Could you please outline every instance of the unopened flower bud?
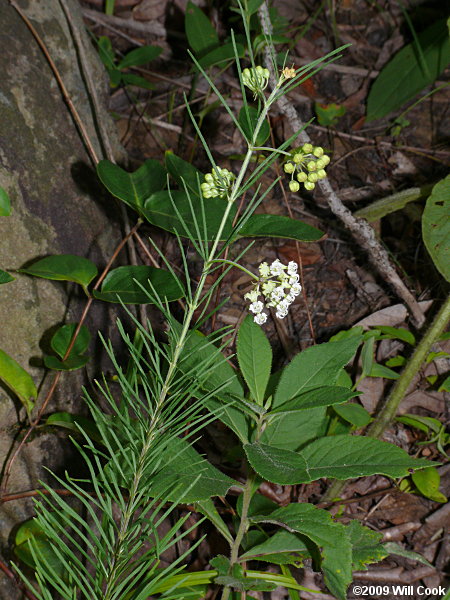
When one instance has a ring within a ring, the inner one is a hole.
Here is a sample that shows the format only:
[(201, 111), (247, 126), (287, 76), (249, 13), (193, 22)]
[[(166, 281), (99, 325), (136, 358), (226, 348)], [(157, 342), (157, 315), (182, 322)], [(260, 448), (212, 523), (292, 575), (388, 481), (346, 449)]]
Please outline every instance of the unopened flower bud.
[(306, 166), (309, 171), (315, 171), (317, 168), (316, 163), (317, 162), (312, 160), (308, 162)]
[(322, 147), (315, 147), (313, 151), (313, 155), (319, 158), (324, 155), (324, 151)]
[(317, 182), (319, 178), (317, 174), (318, 173), (310, 173), (307, 178), (309, 182), (315, 183)]
[(312, 144), (308, 143), (304, 143), (302, 147), (302, 151), (306, 154), (310, 154), (313, 150), (313, 148)]
[(297, 174), (297, 180), (302, 183), (306, 181), (308, 177), (306, 173), (302, 171)]
[(306, 190), (311, 191), (315, 188), (315, 184), (313, 182), (307, 181), (304, 184)]
[(295, 166), (293, 163), (289, 162), (284, 165), (284, 171), (289, 174), (292, 174), (295, 170)]
[(330, 157), (328, 155), (324, 154), (321, 158), (321, 162), (322, 160), (325, 164), (325, 166), (329, 164), (330, 162)]
[(304, 160), (304, 155), (300, 152), (295, 154), (294, 153), (293, 160), (296, 165), (297, 164), (301, 164)]
[(324, 169), (320, 169), (317, 171), (317, 175), (319, 179), (323, 179), (323, 178), (327, 177), (326, 171)]
[(298, 182), (294, 180), (291, 180), (289, 184), (290, 191), (294, 193), (298, 192), (300, 188), (300, 186)]

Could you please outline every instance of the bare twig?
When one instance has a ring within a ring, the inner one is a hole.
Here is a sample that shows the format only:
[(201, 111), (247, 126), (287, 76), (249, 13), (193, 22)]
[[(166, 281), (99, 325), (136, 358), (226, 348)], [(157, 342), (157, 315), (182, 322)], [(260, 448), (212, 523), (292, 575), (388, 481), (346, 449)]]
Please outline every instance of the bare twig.
[[(327, 179), (322, 179), (317, 184), (327, 201), (330, 209), (342, 222), (360, 245), (368, 254), (370, 261), (383, 278), (390, 284), (397, 294), (407, 305), (417, 326), (420, 327), (423, 323), (425, 318), (417, 301), (401, 279), (391, 262), (387, 252), (376, 238), (374, 230), (366, 221), (354, 217), (350, 210), (345, 207)], [(300, 131), (304, 126), (298, 115), (296, 110), (286, 97), (282, 96), (278, 100), (279, 109), (286, 117), (293, 131)], [(258, 11), (264, 33), (270, 38), (272, 31), (267, 5), (264, 1)], [(298, 135), (302, 143), (310, 143), (310, 137), (303, 129)], [(266, 50), (266, 66), (271, 70), (272, 64), (269, 45)], [(271, 78), (274, 82), (274, 74)]]
[(106, 15), (95, 10), (83, 8), (82, 11), (85, 16), (98, 23), (103, 24), (109, 24), (119, 28), (123, 28), (144, 34), (164, 37), (166, 32), (164, 27), (157, 21), (146, 22), (144, 23), (138, 22), (132, 19), (126, 19), (114, 16)]

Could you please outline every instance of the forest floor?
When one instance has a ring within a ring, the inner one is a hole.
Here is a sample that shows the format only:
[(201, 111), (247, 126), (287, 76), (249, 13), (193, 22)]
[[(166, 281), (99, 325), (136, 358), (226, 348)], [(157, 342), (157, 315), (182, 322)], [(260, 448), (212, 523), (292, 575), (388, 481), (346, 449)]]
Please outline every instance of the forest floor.
[[(442, 2), (414, 2), (414, 10), (391, 1), (347, 0), (331, 2), (275, 0), (278, 30), (290, 40), (288, 63), (299, 67), (344, 44), (351, 44), (337, 61), (317, 73), (287, 96), (304, 123), (313, 119), (307, 130), (314, 144), (324, 147), (333, 159), (326, 173), (342, 201), (353, 213), (391, 194), (432, 184), (446, 175), (450, 160), (448, 95), (444, 89), (426, 97), (430, 87), (392, 114), (368, 122), (365, 117), (369, 92), (381, 69), (413, 38), (403, 11), (408, 9), (412, 24), (420, 31), (442, 14)], [(133, 169), (149, 158), (160, 160), (169, 149), (204, 172), (209, 171), (209, 161), (186, 113), (184, 94), (188, 97), (214, 157), (222, 167), (234, 170), (245, 150), (244, 141), (202, 77), (196, 76), (186, 54), (187, 42), (184, 27), (184, 0), (116, 0), (114, 17), (105, 16), (100, 0), (83, 0), (85, 22), (95, 37), (108, 35), (118, 56), (146, 43), (163, 47), (163, 54), (151, 63), (133, 71), (153, 84), (152, 91), (132, 86), (111, 87), (110, 108)], [(282, 177), (258, 211), (293, 216), (326, 232), (321, 242), (299, 243), (289, 240), (258, 240), (245, 255), (246, 267), (255, 271), (262, 261), (295, 261), (301, 264), (304, 294), (284, 321), (269, 320), (265, 329), (274, 350), (275, 366), (279, 368), (298, 351), (359, 323), (406, 328), (418, 335), (403, 305), (389, 285), (372, 267), (366, 253), (329, 209), (326, 198), (319, 191), (290, 193), (283, 172), (274, 167), (264, 175), (263, 187)], [(450, 520), (449, 504), (435, 502), (418, 494), (406, 494), (385, 477), (375, 476), (348, 483), (342, 495), (348, 502), (339, 505), (340, 518), (355, 518), (384, 535), (384, 539), (423, 556), (432, 566), (403, 556), (393, 556), (357, 575), (356, 581), (364, 585), (422, 585), (431, 589), (443, 584), (449, 556), (448, 527)], [(424, 201), (420, 199), (371, 223), (399, 273), (425, 311), (434, 300), (437, 307), (447, 292), (427, 253), (421, 237), (421, 217)], [(446, 357), (429, 363), (414, 381), (399, 411), (425, 416), (449, 423), (448, 392), (438, 392), (429, 381), (449, 368)], [(428, 457), (442, 462), (440, 492), (450, 494), (450, 470), (442, 453), (426, 433), (398, 421), (385, 432), (384, 438), (407, 450), (410, 455)], [(216, 317), (213, 327), (237, 326), (248, 312), (242, 297), (249, 279), (235, 268), (224, 279), (217, 302), (229, 298)], [(326, 488), (324, 481), (300, 486), (265, 485), (260, 491), (280, 504), (298, 500), (319, 503)], [(373, 414), (392, 385), (392, 379), (371, 376), (360, 383), (360, 403)], [(238, 107), (241, 93), (232, 64), (226, 68), (212, 67), (209, 73), (232, 106)], [(232, 26), (239, 28), (227, 3), (200, 3), (222, 39)], [(202, 448), (216, 464), (231, 444), (228, 435), (216, 424), (210, 426)], [(141, 229), (141, 238), (151, 237), (171, 262), (177, 263), (177, 249), (172, 237), (148, 225)], [(275, 109), (270, 116), (275, 145), (288, 138), (292, 131), (286, 117)], [(391, 340), (377, 346), (377, 362), (382, 363), (408, 349), (400, 342)], [(206, 558), (217, 551), (210, 536), (192, 558), (196, 569), (206, 568)], [(315, 574), (307, 567), (302, 576), (303, 585), (314, 584)], [(279, 591), (264, 596), (276, 600), (289, 597)], [(332, 124), (326, 124), (332, 110), (339, 112)], [(237, 467), (230, 462), (230, 474), (239, 479)], [(435, 88), (445, 83), (445, 71), (434, 84)], [(304, 598), (330, 598), (305, 593)], [(403, 114), (419, 97), (423, 100)], [(397, 597), (373, 593), (373, 597)], [(139, 259), (149, 264), (144, 252)], [(195, 270), (194, 251), (190, 255)], [(441, 343), (439, 351), (449, 350)]]

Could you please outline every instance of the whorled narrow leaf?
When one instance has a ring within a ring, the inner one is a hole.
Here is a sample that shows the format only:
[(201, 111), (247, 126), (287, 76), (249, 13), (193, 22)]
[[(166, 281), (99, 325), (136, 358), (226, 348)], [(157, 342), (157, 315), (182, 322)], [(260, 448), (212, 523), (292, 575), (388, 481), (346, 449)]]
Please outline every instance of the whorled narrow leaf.
[(0, 379), (19, 399), (26, 409), (29, 414), (34, 406), (34, 401), (37, 397), (38, 392), (35, 384), (32, 378), (27, 371), (21, 367), (18, 363), (5, 352), (0, 349)]
[(83, 257), (69, 254), (64, 254), (60, 255), (55, 255), (44, 258), (37, 261), (25, 268), (20, 269), (19, 272), (47, 279), (61, 281), (68, 281), (76, 283), (86, 288), (96, 276), (98, 271), (96, 265), (91, 261)]

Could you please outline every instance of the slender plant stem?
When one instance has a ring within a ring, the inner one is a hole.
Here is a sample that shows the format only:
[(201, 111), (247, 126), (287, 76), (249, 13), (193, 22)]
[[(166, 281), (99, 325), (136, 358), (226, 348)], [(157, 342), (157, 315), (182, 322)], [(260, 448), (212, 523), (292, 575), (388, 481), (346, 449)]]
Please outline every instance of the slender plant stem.
[[(404, 398), (413, 379), (420, 369), (432, 346), (443, 332), (450, 320), (450, 296), (449, 296), (426, 331), (413, 353), (399, 377), (396, 381), (384, 405), (379, 413), (366, 433), (367, 437), (380, 438), (386, 429), (395, 417), (400, 404)], [(337, 481), (335, 480), (328, 489), (323, 498), (323, 502), (328, 502), (340, 495), (346, 484), (346, 481)]]

